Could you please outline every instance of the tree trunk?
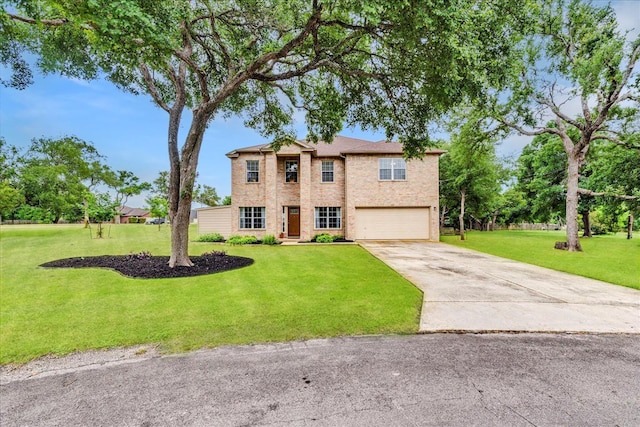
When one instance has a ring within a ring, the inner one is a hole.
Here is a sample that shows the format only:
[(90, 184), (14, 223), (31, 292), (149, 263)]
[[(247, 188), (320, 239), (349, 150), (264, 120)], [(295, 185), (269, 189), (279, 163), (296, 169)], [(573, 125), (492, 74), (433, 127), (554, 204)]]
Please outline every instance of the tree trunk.
[(627, 239), (632, 239), (633, 235), (633, 226), (634, 218), (632, 214), (629, 214), (628, 218), (627, 229)]
[(171, 158), (171, 166), (169, 192), (169, 212), (171, 231), (171, 254), (168, 267), (183, 266), (194, 266), (188, 255), (189, 225), (194, 186), (200, 150), (204, 134), (210, 115), (194, 108), (192, 123), (181, 152), (180, 159)]
[(497, 219), (498, 213), (499, 215), (499, 210), (495, 210), (491, 222), (491, 226), (490, 231), (495, 231), (495, 224)]
[(592, 237), (591, 229), (590, 228), (590, 214), (589, 209), (585, 211), (581, 212), (581, 214), (583, 222), (583, 237)]
[(461, 202), (460, 206), (459, 225), (459, 230), (460, 240), (465, 240), (465, 227), (464, 222), (465, 200), (465, 191), (461, 191)]
[(88, 206), (88, 201), (86, 197), (84, 199), (83, 197), (84, 216), (84, 228), (88, 228), (90, 220), (89, 221)]
[(439, 223), (440, 229), (440, 234), (443, 234), (444, 230), (444, 226), (445, 218), (447, 210), (446, 206), (441, 206), (440, 213)]
[(583, 251), (579, 241), (578, 218), (578, 184), (580, 161), (580, 154), (575, 152), (577, 150), (572, 150), (568, 152), (568, 170), (567, 183), (566, 206), (566, 235), (568, 247), (568, 251)]

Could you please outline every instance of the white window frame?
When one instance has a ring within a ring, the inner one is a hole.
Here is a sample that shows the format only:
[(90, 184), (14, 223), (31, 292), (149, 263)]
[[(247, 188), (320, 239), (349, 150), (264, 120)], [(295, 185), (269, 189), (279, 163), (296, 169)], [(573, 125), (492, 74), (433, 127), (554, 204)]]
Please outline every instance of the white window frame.
[[(259, 182), (259, 160), (246, 160), (246, 182), (249, 183), (254, 183)], [(250, 179), (250, 174), (255, 174), (255, 180)], [(250, 168), (250, 164), (252, 165)], [(254, 170), (254, 166), (255, 164), (255, 168)]]
[[(330, 160), (331, 161), (322, 161), (321, 164), (321, 182), (324, 183), (333, 183), (335, 178), (334, 165), (334, 161)], [(331, 179), (325, 179), (325, 174), (330, 174)]]
[(378, 178), (382, 181), (406, 181), (406, 163), (405, 159), (401, 158), (392, 158), (386, 157), (384, 158), (379, 158)]
[[(341, 207), (315, 207), (314, 219), (315, 229), (341, 229), (342, 227)], [(332, 221), (335, 226), (331, 226)]]
[(265, 207), (239, 207), (239, 229), (266, 229), (266, 216)]

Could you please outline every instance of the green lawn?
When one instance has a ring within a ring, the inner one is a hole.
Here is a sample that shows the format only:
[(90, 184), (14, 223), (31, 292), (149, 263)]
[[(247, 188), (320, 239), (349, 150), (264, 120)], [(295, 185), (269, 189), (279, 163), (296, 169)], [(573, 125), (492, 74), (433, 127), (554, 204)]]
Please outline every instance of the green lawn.
[(511, 231), (475, 232), (467, 233), (467, 240), (461, 242), (458, 236), (441, 236), (443, 242), (503, 257), (596, 279), (633, 288), (640, 289), (640, 236), (630, 240), (626, 240), (626, 234), (620, 233), (613, 235), (597, 236), (580, 240), (584, 252), (569, 252), (554, 249), (554, 242), (565, 240), (565, 231)]
[(102, 240), (92, 239), (82, 226), (4, 226), (0, 227), (1, 271), (0, 363), (21, 363), (46, 354), (63, 355), (74, 351), (158, 342), (164, 351), (173, 352), (229, 344), (255, 343), (348, 335), (417, 332), (422, 293), (407, 281), (358, 246), (257, 246), (235, 247), (191, 242), (190, 253), (195, 256), (214, 248), (256, 259), (252, 266), (234, 271), (185, 279), (130, 279), (105, 269), (46, 269), (37, 267), (43, 262), (68, 257), (127, 253), (149, 251), (154, 255), (169, 255), (169, 228), (131, 224), (110, 226), (110, 237)]

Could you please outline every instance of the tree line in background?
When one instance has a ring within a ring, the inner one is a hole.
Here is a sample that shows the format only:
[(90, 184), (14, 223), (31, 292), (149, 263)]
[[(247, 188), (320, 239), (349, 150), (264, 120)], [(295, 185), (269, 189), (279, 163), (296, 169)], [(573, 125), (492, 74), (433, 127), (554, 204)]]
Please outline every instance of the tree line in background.
[[(465, 229), (492, 230), (496, 227), (502, 228), (523, 223), (540, 223), (564, 228), (566, 224), (565, 218), (568, 158), (559, 137), (547, 134), (537, 136), (523, 150), (517, 160), (500, 158), (495, 154), (495, 145), (490, 141), (469, 143), (471, 138), (463, 132), (453, 135), (450, 142), (440, 144), (447, 152), (440, 159), (440, 225), (443, 232), (449, 227), (455, 228), (464, 240)], [(580, 186), (584, 191), (579, 198), (578, 209), (583, 237), (612, 232), (626, 231), (630, 239), (632, 227), (640, 228), (640, 150), (630, 149), (599, 140), (591, 149), (580, 172)]]
[[(142, 182), (133, 172), (122, 170), (113, 171), (108, 165), (105, 157), (101, 155), (93, 145), (74, 136), (69, 136), (57, 139), (45, 138), (34, 139), (26, 150), (22, 151), (8, 144), (0, 136), (0, 219), (5, 220), (21, 220), (42, 223), (74, 222), (99, 223), (113, 220), (119, 207), (124, 206), (131, 197), (147, 192), (152, 194), (146, 198), (147, 207), (153, 216), (166, 218), (167, 194), (167, 172), (160, 172), (158, 178), (152, 183)], [(220, 199), (214, 187), (197, 184), (195, 201), (210, 206), (219, 205)], [(101, 226), (97, 232), (101, 235)]]
[[(472, 100), (463, 120), (451, 121), (455, 127), (449, 159), (445, 159), (444, 182), (453, 182), (460, 205), (460, 230), (463, 238), (465, 208), (470, 209), (469, 216), (478, 219), (490, 215), (494, 223), (501, 211), (505, 222), (559, 220), (565, 224), (567, 240), (560, 246), (571, 251), (582, 251), (579, 238), (579, 220), (581, 216), (585, 236), (591, 236), (591, 212), (595, 212), (598, 225), (614, 230), (621, 217), (627, 217), (629, 238), (634, 217), (638, 216), (638, 198), (640, 194), (638, 159), (640, 152), (640, 75), (636, 67), (640, 54), (640, 35), (633, 39), (619, 29), (615, 14), (610, 5), (600, 6), (584, 0), (556, 0), (532, 3), (532, 19), (526, 32), (514, 42), (514, 59), (506, 76), (506, 85), (488, 90), (484, 96)], [(515, 185), (504, 192), (495, 191), (496, 186), (505, 186), (504, 176), (497, 165), (492, 147), (498, 139), (507, 137), (510, 132), (535, 137), (517, 162)], [(461, 170), (447, 172), (448, 162)], [(494, 183), (493, 188), (482, 183), (482, 178)], [(445, 198), (451, 189), (443, 184)]]

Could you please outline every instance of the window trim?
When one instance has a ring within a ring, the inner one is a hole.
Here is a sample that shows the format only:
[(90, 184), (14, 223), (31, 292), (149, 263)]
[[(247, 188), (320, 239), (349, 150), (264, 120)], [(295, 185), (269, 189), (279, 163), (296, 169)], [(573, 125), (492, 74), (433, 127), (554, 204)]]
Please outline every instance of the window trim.
[[(337, 230), (342, 229), (342, 207), (338, 206), (330, 206), (326, 207), (314, 207), (314, 230)], [(337, 222), (336, 227), (331, 227), (331, 220), (333, 219)], [(326, 226), (322, 228), (320, 222), (323, 218), (326, 222)], [(334, 215), (330, 215), (332, 209), (334, 209)]]
[[(246, 160), (246, 173), (245, 182), (248, 183), (259, 183), (260, 181), (260, 170), (259, 172), (260, 167), (259, 160), (255, 160), (254, 159), (250, 160)], [(251, 161), (252, 165), (254, 161), (256, 165), (256, 170), (250, 170), (249, 168), (249, 164)], [(251, 173), (254, 174), (255, 172), (256, 176), (256, 180), (254, 181), (250, 180), (249, 174)]]
[[(407, 163), (404, 158), (386, 157), (380, 157), (378, 163), (378, 181), (407, 181), (407, 174), (406, 169)], [(404, 178), (396, 178), (396, 171), (404, 171)], [(381, 172), (384, 171), (390, 171), (390, 178), (383, 178)], [(390, 168), (382, 168), (382, 161), (389, 161), (390, 165)], [(396, 161), (400, 161), (404, 167), (394, 168)]]
[[(328, 160), (324, 161), (325, 160), (321, 161), (321, 183), (334, 183), (335, 181), (335, 168), (334, 161), (332, 160)], [(330, 173), (331, 175), (331, 180), (325, 180), (325, 173)], [(330, 165), (331, 165), (331, 170), (329, 171), (325, 171), (325, 164)]]
[[(240, 230), (261, 230), (266, 229), (266, 211), (265, 207), (254, 207), (250, 206), (246, 207), (242, 206), (243, 207), (239, 207), (239, 221), (238, 225)], [(256, 227), (256, 220), (260, 219), (261, 223), (259, 227)], [(248, 219), (250, 222), (250, 226), (246, 228), (245, 223)], [(261, 215), (255, 216), (257, 211)], [(249, 216), (247, 216), (247, 212), (251, 212)]]

